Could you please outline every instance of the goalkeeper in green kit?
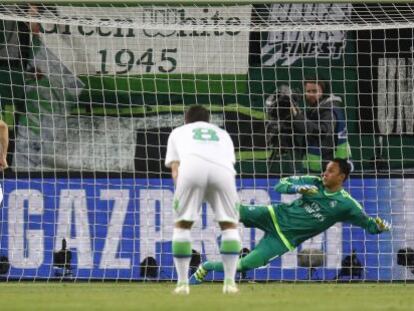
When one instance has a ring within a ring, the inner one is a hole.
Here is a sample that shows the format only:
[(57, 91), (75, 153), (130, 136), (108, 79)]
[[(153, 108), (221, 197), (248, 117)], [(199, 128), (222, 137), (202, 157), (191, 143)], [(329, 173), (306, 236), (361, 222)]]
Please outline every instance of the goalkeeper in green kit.
[[(267, 265), (269, 261), (295, 248), (306, 240), (321, 233), (338, 222), (346, 222), (361, 227), (372, 234), (378, 234), (390, 230), (390, 225), (378, 217), (374, 218), (367, 216), (358, 202), (346, 191), (342, 187), (350, 172), (348, 161), (341, 159), (335, 159), (330, 161), (321, 177), (311, 176), (292, 177), (284, 178), (276, 185), (275, 190), (281, 193), (292, 194), (301, 193), (302, 197), (288, 204), (262, 205), (240, 205), (240, 221), (246, 227), (262, 229), (266, 233), (254, 249), (246, 256), (239, 260), (237, 268), (238, 273)], [(222, 262), (206, 261), (200, 265), (196, 272), (190, 277), (190, 284), (200, 284), (204, 279), (209, 271), (224, 271)]]

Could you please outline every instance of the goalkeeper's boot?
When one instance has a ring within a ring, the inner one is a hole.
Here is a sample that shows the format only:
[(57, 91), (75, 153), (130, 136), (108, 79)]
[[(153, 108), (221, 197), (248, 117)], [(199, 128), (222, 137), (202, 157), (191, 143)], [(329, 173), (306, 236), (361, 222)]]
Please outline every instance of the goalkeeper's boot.
[(239, 293), (239, 290), (237, 286), (236, 285), (234, 280), (224, 280), (223, 290), (223, 294), (235, 294)]
[(208, 273), (208, 272), (201, 264), (197, 269), (195, 273), (190, 277), (189, 282), (192, 285), (197, 285), (201, 284)]
[(190, 292), (189, 284), (187, 283), (177, 283), (177, 285), (173, 292), (174, 294), (181, 295), (188, 295)]

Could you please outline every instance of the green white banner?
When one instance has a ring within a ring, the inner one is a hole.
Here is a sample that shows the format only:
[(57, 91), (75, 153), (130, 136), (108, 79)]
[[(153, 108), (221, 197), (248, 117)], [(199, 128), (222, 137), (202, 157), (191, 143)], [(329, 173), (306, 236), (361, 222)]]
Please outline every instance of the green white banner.
[[(43, 40), (55, 54), (59, 56), (65, 65), (78, 75), (106, 74), (110, 75), (129, 74), (137, 75), (146, 74), (182, 73), (193, 74), (246, 74), (248, 69), (248, 58), (249, 32), (245, 31), (238, 32), (226, 30), (226, 26), (249, 24), (250, 19), (251, 5), (244, 6), (212, 7), (131, 7), (127, 8), (113, 7), (100, 7), (98, 16), (112, 16), (119, 14), (119, 28), (84, 26), (75, 23), (65, 25), (43, 24)], [(92, 19), (87, 15), (91, 13), (81, 7), (65, 6), (58, 6), (56, 14), (63, 20), (82, 20), (86, 23)], [(191, 25), (204, 24), (217, 28), (217, 30), (206, 31), (192, 29)], [(142, 25), (138, 28), (120, 28), (133, 21), (133, 25)], [(181, 26), (186, 26), (184, 30), (176, 30)], [(100, 18), (104, 22), (109, 19)]]

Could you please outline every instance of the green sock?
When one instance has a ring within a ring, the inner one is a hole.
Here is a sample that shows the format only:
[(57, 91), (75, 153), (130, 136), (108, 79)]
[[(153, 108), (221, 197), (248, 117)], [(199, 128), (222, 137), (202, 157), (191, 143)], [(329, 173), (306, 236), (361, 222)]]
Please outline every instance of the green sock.
[(187, 241), (174, 241), (173, 239), (172, 244), (172, 252), (174, 257), (191, 257), (192, 253), (192, 251), (191, 242)]

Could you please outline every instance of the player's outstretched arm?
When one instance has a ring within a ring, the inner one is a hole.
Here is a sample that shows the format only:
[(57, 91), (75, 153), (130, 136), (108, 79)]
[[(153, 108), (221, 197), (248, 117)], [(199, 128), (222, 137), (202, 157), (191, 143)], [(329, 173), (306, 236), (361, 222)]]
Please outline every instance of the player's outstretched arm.
[(349, 217), (348, 221), (354, 225), (361, 227), (367, 231), (372, 234), (378, 234), (389, 231), (391, 230), (391, 226), (388, 222), (384, 220), (379, 217), (374, 218), (367, 215), (363, 210), (361, 205), (355, 201), (355, 205), (352, 206)]
[(279, 183), (275, 186), (275, 190), (281, 193), (293, 194), (298, 193), (303, 194), (310, 195), (314, 194), (318, 192), (318, 188), (315, 184), (319, 183), (321, 178), (314, 176), (294, 176), (292, 177), (282, 178)]

